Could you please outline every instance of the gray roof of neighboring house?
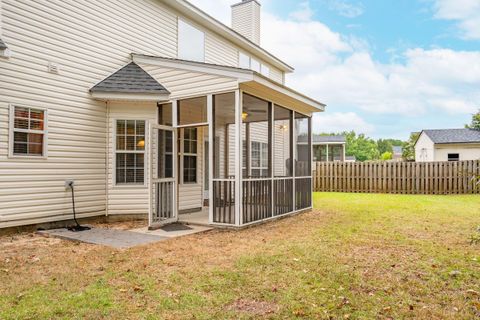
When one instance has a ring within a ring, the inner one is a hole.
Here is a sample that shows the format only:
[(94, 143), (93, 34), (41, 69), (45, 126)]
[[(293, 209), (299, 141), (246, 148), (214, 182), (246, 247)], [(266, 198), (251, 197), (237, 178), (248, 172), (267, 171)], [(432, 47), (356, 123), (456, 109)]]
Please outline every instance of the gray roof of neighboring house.
[(144, 70), (134, 62), (131, 62), (102, 81), (90, 89), (91, 92), (108, 92), (131, 93), (161, 94), (168, 94), (169, 92), (165, 87), (158, 82)]
[(436, 144), (463, 143), (480, 143), (480, 130), (468, 129), (441, 129), (437, 130), (423, 130), (424, 133)]
[(0, 50), (3, 50), (7, 48), (7, 45), (3, 42), (1, 38), (0, 39)]
[(396, 154), (402, 154), (403, 150), (403, 147), (399, 146), (393, 146), (392, 149), (393, 149), (393, 153)]
[(323, 135), (313, 135), (313, 137), (312, 139), (314, 144), (329, 143), (337, 143), (342, 144), (346, 142), (346, 140), (345, 136), (337, 135), (329, 135), (331, 136)]

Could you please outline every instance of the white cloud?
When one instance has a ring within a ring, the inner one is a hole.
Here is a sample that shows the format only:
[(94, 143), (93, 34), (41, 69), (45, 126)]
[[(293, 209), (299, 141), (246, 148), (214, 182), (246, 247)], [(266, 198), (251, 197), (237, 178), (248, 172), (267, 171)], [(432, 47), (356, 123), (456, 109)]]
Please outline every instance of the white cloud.
[(300, 4), (298, 9), (290, 14), (290, 17), (295, 20), (300, 21), (307, 21), (311, 20), (315, 12), (311, 9), (309, 1)]
[(359, 16), (363, 14), (364, 12), (364, 8), (362, 3), (355, 3), (357, 4), (350, 3), (346, 1), (340, 0), (328, 0), (327, 3), (329, 9), (335, 11), (339, 14), (345, 17), (350, 18), (354, 18)]
[(354, 112), (350, 112), (344, 113), (335, 112), (333, 113), (325, 113), (317, 114), (314, 116), (312, 125), (314, 133), (337, 133), (345, 131), (349, 131), (353, 130), (358, 133), (362, 133), (369, 134), (374, 131), (374, 126), (368, 123)]
[[(356, 108), (373, 113), (396, 114), (411, 116), (431, 112), (470, 113), (476, 109), (475, 101), (480, 101), (480, 58), (480, 52), (465, 52), (446, 49), (435, 49), (427, 50), (416, 48), (400, 53), (402, 63), (395, 62), (384, 64), (375, 61), (369, 51), (368, 43), (360, 39), (344, 36), (333, 31), (320, 22), (312, 20), (295, 21), (290, 19), (285, 19), (266, 13), (263, 19), (263, 45), (296, 68), (295, 73), (287, 77), (289, 85), (330, 105), (329, 111), (338, 107), (347, 108)], [(282, 30), (281, 35), (276, 30)]]
[[(479, 107), (480, 93), (480, 51), (457, 51), (449, 49), (426, 49), (414, 48), (395, 53), (398, 58), (389, 63), (380, 63), (373, 58), (367, 41), (335, 32), (321, 22), (314, 20), (312, 11), (308, 1), (304, 1), (290, 17), (282, 18), (264, 9), (262, 16), (262, 46), (297, 69), (295, 73), (287, 76), (287, 84), (327, 104), (327, 112), (315, 118), (316, 127), (325, 127), (325, 131), (337, 131), (345, 129), (357, 129), (362, 132), (375, 134), (380, 128), (370, 124), (358, 116), (360, 112), (366, 120), (367, 114), (388, 115), (403, 117), (422, 117), (430, 120), (441, 114), (446, 116), (463, 114), (467, 117)], [(224, 16), (229, 18), (231, 4), (236, 0), (194, 0), (203, 9), (217, 17)], [(471, 12), (452, 5), (449, 16), (443, 11), (438, 10), (442, 17), (459, 17)], [(470, 9), (480, 1), (460, 0)], [(435, 0), (443, 3), (460, 1)], [(222, 13), (226, 9), (227, 14)]]
[(435, 18), (456, 21), (457, 21), (461, 34), (462, 38), (469, 40), (480, 40), (480, 0), (435, 0), (434, 10), (435, 8)]

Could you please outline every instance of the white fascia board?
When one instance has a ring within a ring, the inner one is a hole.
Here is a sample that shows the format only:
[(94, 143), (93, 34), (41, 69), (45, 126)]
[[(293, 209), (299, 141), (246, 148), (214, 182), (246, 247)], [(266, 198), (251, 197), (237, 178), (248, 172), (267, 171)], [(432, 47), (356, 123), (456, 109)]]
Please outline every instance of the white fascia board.
[(127, 93), (103, 92), (90, 92), (93, 99), (104, 101), (118, 101), (141, 102), (149, 102), (168, 101), (170, 98), (170, 94), (149, 94)]
[(306, 96), (294, 90), (279, 83), (277, 83), (255, 72), (254, 77), (254, 81), (263, 85), (271, 88), (274, 90), (284, 94), (293, 98), (305, 104), (309, 105), (313, 108), (312, 112), (324, 112), (326, 105), (313, 99)]
[(264, 49), (249, 40), (224, 24), (209, 15), (197, 7), (187, 1), (181, 0), (164, 0), (164, 3), (180, 12), (190, 19), (211, 30), (221, 36), (229, 40), (246, 51), (269, 63), (283, 71), (289, 73), (293, 72), (294, 68), (290, 66)]
[(170, 68), (179, 69), (195, 72), (218, 75), (238, 79), (241, 81), (252, 81), (253, 79), (254, 71), (238, 68), (198, 62), (175, 59), (161, 57), (149, 56), (132, 53), (132, 59), (134, 63), (141, 64), (152, 65)]

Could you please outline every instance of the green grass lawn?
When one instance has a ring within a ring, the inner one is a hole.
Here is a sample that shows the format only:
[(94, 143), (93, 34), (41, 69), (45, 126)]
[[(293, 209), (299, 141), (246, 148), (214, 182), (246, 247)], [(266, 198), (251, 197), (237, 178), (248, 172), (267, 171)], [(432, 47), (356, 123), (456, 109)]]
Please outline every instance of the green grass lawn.
[(80, 244), (28, 235), (0, 239), (0, 319), (38, 319), (49, 318), (72, 319), (126, 318), (137, 319), (212, 319), (239, 318), (376, 319), (480, 319), (480, 244), (471, 245), (469, 240), (480, 224), (480, 196), (419, 196), (315, 193), (315, 211), (240, 231), (214, 231), (122, 251), (85, 244)]

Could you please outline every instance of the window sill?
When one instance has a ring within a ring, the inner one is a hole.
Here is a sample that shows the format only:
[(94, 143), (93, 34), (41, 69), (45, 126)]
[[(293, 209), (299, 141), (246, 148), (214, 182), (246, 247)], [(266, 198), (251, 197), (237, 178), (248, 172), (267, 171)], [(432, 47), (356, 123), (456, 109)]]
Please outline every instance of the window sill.
[(137, 184), (114, 184), (113, 187), (113, 189), (146, 189), (149, 187), (145, 184), (141, 184), (143, 185)]

